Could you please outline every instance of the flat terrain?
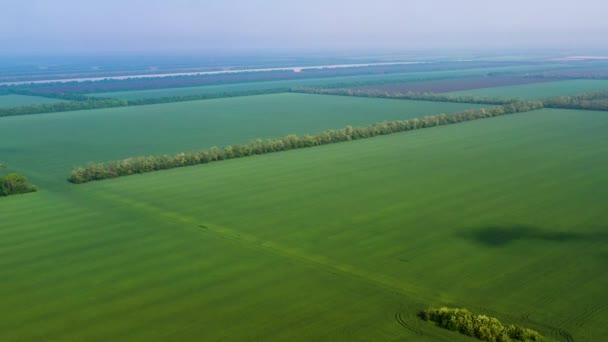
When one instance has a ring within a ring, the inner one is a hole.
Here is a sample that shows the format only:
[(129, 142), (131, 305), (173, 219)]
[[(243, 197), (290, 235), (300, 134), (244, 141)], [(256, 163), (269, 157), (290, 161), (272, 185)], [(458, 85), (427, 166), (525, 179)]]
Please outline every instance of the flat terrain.
[(405, 93), (406, 92), (432, 92), (437, 93), (461, 91), (465, 90), (485, 88), (498, 87), (526, 84), (530, 84), (555, 81), (555, 80), (547, 78), (536, 78), (516, 76), (490, 77), (468, 78), (449, 79), (426, 81), (412, 82), (356, 87), (354, 89)]
[(395, 100), (353, 98), (333, 96), (296, 94), (278, 94), (117, 108), (1, 118), (0, 128), (0, 157), (14, 171), (25, 173), (36, 183), (44, 187), (51, 185), (66, 186), (65, 180), (72, 168), (92, 161), (100, 162), (133, 156), (191, 151), (210, 147), (249, 142), (253, 139), (279, 137), (294, 133), (299, 134), (313, 134), (326, 129), (339, 128), (349, 125), (366, 125), (387, 120), (404, 119), (445, 112), (452, 112), (481, 107), (477, 105)]
[(158, 98), (180, 96), (205, 95), (239, 92), (275, 90), (283, 92), (289, 90), (292, 86), (311, 84), (317, 84), (319, 80), (311, 81), (302, 81), (296, 82), (289, 80), (285, 81), (274, 81), (262, 82), (215, 85), (191, 87), (166, 88), (143, 90), (104, 93), (92, 94), (89, 96), (102, 97), (117, 98), (129, 100), (134, 100), (150, 98)]
[(608, 80), (568, 80), (562, 81), (540, 83), (514, 86), (485, 88), (450, 93), (457, 95), (469, 95), (495, 97), (529, 99), (537, 99), (575, 94), (595, 91), (608, 90)]
[[(417, 321), (415, 311), (434, 305), (462, 306), (540, 330), (554, 341), (599, 341), (608, 336), (608, 295), (606, 209), (608, 188), (598, 185), (608, 183), (608, 117), (602, 112), (557, 110), (544, 110), (375, 138), (147, 174), (0, 199), (0, 302), (0, 340), (265, 340), (326, 340), (463, 341), (470, 340)], [(72, 118), (97, 117), (94, 110)], [(43, 161), (37, 167), (43, 171), (48, 167)]]
[(40, 104), (51, 104), (55, 103), (66, 102), (62, 100), (49, 98), (36, 96), (32, 96), (18, 95), (10, 94), (12, 95), (0, 95), (0, 108), (11, 107), (24, 106)]
[[(293, 87), (342, 87), (359, 86), (371, 84), (388, 84), (434, 80), (450, 79), (466, 77), (482, 77), (492, 73), (503, 72), (522, 72), (539, 70), (538, 66), (511, 66), (507, 67), (479, 68), (456, 70), (427, 71), (419, 72), (361, 75), (289, 80), (210, 85), (191, 87), (183, 86), (195, 80), (181, 79), (171, 79), (151, 82), (147, 81), (146, 85), (133, 82), (132, 87), (154, 87), (158, 89), (117, 91), (113, 92), (101, 92), (90, 96), (109, 97), (131, 100), (136, 99), (194, 95), (201, 94), (219, 94), (257, 90), (280, 90), (285, 91)], [(69, 87), (65, 86), (53, 87), (48, 89), (63, 91), (89, 89), (118, 88), (126, 86), (120, 83), (108, 83), (95, 85), (83, 84)], [(545, 67), (551, 69), (551, 66)]]

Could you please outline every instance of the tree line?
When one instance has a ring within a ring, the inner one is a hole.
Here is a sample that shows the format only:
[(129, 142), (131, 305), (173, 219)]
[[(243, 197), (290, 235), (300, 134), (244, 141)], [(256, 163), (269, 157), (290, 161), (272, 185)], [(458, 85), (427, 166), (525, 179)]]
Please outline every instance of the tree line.
[(33, 89), (9, 89), (6, 93), (33, 96), (40, 96), (64, 100), (67, 101), (50, 104), (38, 104), (5, 108), (0, 108), (0, 117), (39, 114), (83, 110), (122, 107), (158, 104), (244, 96), (248, 96), (288, 92), (350, 96), (418, 100), (442, 102), (470, 103), (500, 105), (516, 102), (519, 100), (486, 97), (449, 95), (433, 93), (417, 93), (413, 92), (403, 93), (394, 93), (382, 91), (366, 90), (356, 90), (344, 88), (277, 87), (272, 89), (258, 90), (230, 91), (206, 94), (200, 94), (137, 99), (129, 100), (117, 98), (94, 97), (76, 93), (54, 92), (40, 92)]
[(503, 325), (497, 318), (491, 317), (484, 315), (475, 315), (466, 309), (451, 308), (443, 307), (438, 309), (431, 308), (420, 312), (418, 316), (423, 320), (435, 322), (440, 327), (482, 340), (490, 342), (505, 342), (516, 341), (533, 342), (544, 341), (544, 337), (536, 331), (531, 329), (512, 324), (507, 326)]
[[(363, 90), (343, 88), (334, 89), (330, 88), (309, 88), (298, 87), (291, 90), (294, 92), (316, 94), (360, 97), (381, 98), (416, 100), (445, 102), (468, 103), (503, 105), (520, 101), (516, 99), (506, 99), (490, 97), (465, 96), (433, 93), (422, 93), (410, 92), (404, 93), (390, 92), (378, 90)], [(551, 108), (558, 108), (588, 110), (608, 111), (608, 91), (597, 91), (568, 96), (555, 97), (542, 100), (544, 107)]]
[[(289, 88), (276, 88), (278, 89), (255, 90), (240, 91), (190, 95), (128, 100), (113, 98), (89, 97), (85, 95), (53, 93), (45, 94), (42, 96), (67, 100), (69, 101), (51, 104), (42, 104), (22, 106), (6, 108), (0, 108), (0, 117), (50, 113), (83, 110), (121, 107), (180, 102), (231, 97), (248, 96), (277, 93), (289, 91)], [(33, 95), (40, 96), (41, 94), (31, 93), (27, 95)]]
[(572, 109), (591, 110), (608, 111), (608, 91), (601, 91), (597, 92), (591, 92), (568, 96), (562, 96), (544, 100), (544, 105), (549, 108), (565, 108)]
[(453, 95), (436, 93), (422, 92), (409, 92), (403, 93), (378, 90), (367, 90), (343, 88), (325, 88), (303, 87), (293, 87), (292, 92), (315, 94), (330, 95), (377, 98), (402, 99), (443, 102), (470, 103), (497, 105), (502, 105), (519, 101), (515, 99), (509, 99), (490, 97), (485, 97), (462, 95)]
[(407, 131), (457, 123), (467, 121), (535, 110), (543, 107), (542, 102), (534, 101), (526, 102), (517, 102), (491, 108), (469, 110), (457, 113), (432, 115), (413, 119), (382, 122), (367, 126), (359, 127), (347, 126), (341, 129), (327, 130), (315, 135), (289, 135), (278, 139), (256, 140), (246, 144), (232, 145), (221, 148), (215, 147), (202, 151), (183, 153), (172, 155), (148, 156), (136, 157), (103, 163), (91, 163), (87, 166), (73, 169), (67, 181), (77, 184), (106, 179), (180, 167), (207, 163), (222, 160), (240, 158), (249, 156), (329, 144), (334, 143), (361, 139)]
[[(30, 90), (45, 91), (51, 89), (55, 92), (67, 92), (75, 94), (87, 94), (114, 91), (124, 91), (141, 90), (165, 88), (175, 88), (199, 86), (232, 84), (237, 83), (248, 83), (271, 80), (289, 80), (294, 78), (289, 76), (301, 77), (303, 73), (296, 73), (290, 70), (273, 70), (275, 71), (253, 72), (234, 72), (229, 74), (199, 75), (179, 75), (139, 78), (133, 78), (115, 79), (109, 78), (93, 80), (65, 81), (61, 81), (37, 83), (33, 80), (28, 81), (26, 80), (21, 84), (16, 84), (0, 85), (0, 94), (11, 93)], [(114, 85), (114, 87), (107, 87), (107, 85)]]

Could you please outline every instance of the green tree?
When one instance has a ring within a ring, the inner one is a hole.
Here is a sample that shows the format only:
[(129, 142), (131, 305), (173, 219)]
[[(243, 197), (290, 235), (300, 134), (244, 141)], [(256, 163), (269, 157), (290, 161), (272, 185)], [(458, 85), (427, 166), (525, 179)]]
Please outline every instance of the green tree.
[(6, 196), (14, 194), (19, 194), (37, 191), (37, 187), (27, 182), (27, 178), (20, 174), (12, 173), (7, 175), (0, 178), (0, 196)]

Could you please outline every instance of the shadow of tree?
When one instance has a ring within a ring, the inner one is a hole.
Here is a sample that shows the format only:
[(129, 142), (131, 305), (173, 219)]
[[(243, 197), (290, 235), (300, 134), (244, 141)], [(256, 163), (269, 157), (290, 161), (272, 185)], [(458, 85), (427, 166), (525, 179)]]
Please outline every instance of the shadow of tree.
[(517, 241), (526, 240), (552, 241), (555, 242), (592, 241), (599, 239), (608, 239), (608, 233), (584, 233), (562, 232), (555, 232), (544, 230), (538, 227), (521, 225), (516, 226), (488, 226), (472, 230), (466, 233), (464, 237), (470, 239), (479, 244), (490, 247), (502, 247)]

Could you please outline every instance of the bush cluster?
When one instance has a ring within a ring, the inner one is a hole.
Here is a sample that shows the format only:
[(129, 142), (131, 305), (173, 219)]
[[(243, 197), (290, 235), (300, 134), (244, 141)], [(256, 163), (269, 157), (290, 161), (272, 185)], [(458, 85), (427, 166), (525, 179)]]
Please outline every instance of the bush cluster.
[(465, 309), (451, 308), (444, 307), (437, 309), (429, 309), (419, 313), (419, 317), (424, 320), (434, 322), (439, 326), (443, 328), (461, 333), (465, 335), (475, 337), (481, 340), (491, 342), (501, 342), (520, 341), (531, 342), (544, 341), (543, 336), (536, 331), (526, 328), (511, 324), (507, 326), (503, 325), (498, 319), (482, 315), (475, 315)]
[(37, 187), (27, 182), (27, 178), (20, 174), (12, 173), (4, 176), (0, 176), (0, 196), (6, 196), (16, 194), (21, 194), (26, 193), (38, 191)]
[(542, 102), (529, 101), (509, 104), (486, 109), (469, 110), (457, 113), (432, 115), (417, 119), (402, 120), (379, 123), (363, 127), (356, 127), (348, 126), (341, 129), (324, 131), (316, 135), (297, 136), (292, 134), (282, 138), (271, 140), (258, 140), (245, 144), (228, 146), (221, 148), (214, 147), (203, 151), (183, 153), (171, 156), (167, 155), (129, 158), (124, 160), (112, 161), (105, 163), (92, 163), (85, 167), (74, 168), (68, 180), (73, 183), (78, 184), (86, 182), (180, 167), (207, 163), (220, 160), (231, 159), (282, 151), (316, 146), (389, 134), (424, 128), (432, 127), (520, 112), (524, 112), (542, 108)]
[(292, 89), (292, 92), (329, 95), (350, 96), (359, 97), (382, 98), (416, 100), (441, 102), (470, 103), (500, 105), (518, 102), (516, 99), (508, 99), (489, 97), (467, 96), (461, 96), (433, 93), (427, 93), (409, 92), (403, 93), (378, 90), (363, 90), (343, 88), (332, 89), (328, 88), (318, 88), (296, 87)]

